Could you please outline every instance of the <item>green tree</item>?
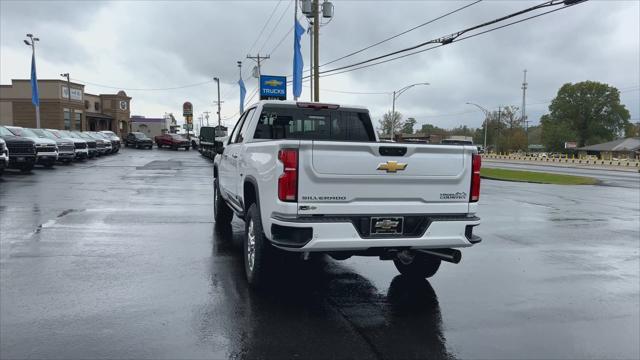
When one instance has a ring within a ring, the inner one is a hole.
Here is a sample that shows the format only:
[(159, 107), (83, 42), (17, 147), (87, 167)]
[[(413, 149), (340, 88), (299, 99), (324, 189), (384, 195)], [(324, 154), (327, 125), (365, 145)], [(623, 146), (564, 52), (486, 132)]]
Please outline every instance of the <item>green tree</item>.
[(634, 124), (629, 122), (625, 127), (625, 137), (640, 137), (640, 122), (638, 122)]
[(591, 81), (585, 81), (575, 84), (567, 83), (561, 87), (549, 107), (549, 114), (543, 116), (541, 123), (543, 127), (542, 135), (545, 146), (549, 149), (559, 150), (559, 144), (562, 143), (562, 149), (565, 141), (577, 141), (579, 147), (612, 140), (622, 133), (629, 123), (630, 113), (620, 101), (620, 93), (616, 88), (602, 83)]
[(384, 114), (382, 119), (379, 122), (379, 131), (384, 138), (391, 138), (401, 130), (403, 126), (402, 115), (398, 112), (389, 111)]
[(542, 129), (541, 134), (541, 139), (547, 151), (564, 151), (564, 143), (567, 141), (574, 141), (577, 137), (576, 132), (571, 128), (569, 122), (558, 122), (551, 119), (550, 115), (547, 114), (542, 116), (540, 121)]
[(420, 130), (419, 131), (420, 133), (429, 134), (446, 134), (447, 130), (438, 127), (432, 124), (423, 124)]
[(403, 123), (402, 128), (402, 133), (405, 134), (413, 134), (414, 130), (414, 127), (416, 123), (416, 119), (412, 117), (410, 117)]

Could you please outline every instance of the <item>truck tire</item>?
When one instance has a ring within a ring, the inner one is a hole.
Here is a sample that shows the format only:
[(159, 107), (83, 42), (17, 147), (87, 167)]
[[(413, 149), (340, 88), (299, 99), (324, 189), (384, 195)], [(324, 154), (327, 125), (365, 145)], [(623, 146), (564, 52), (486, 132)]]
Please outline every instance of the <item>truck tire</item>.
[(265, 236), (261, 222), (258, 206), (255, 203), (250, 206), (245, 219), (245, 233), (243, 247), (243, 255), (245, 268), (245, 272), (248, 283), (255, 288), (263, 288), (267, 283), (271, 269), (275, 263), (274, 259), (276, 250)]
[(219, 184), (219, 180), (216, 178), (214, 181), (214, 219), (217, 226), (226, 227), (230, 226), (233, 215), (232, 211), (225, 202), (222, 198), (220, 194)]
[(416, 253), (411, 261), (404, 261), (400, 259), (394, 259), (393, 262), (399, 272), (403, 275), (414, 278), (431, 278), (438, 270), (441, 263), (440, 259), (424, 254)]

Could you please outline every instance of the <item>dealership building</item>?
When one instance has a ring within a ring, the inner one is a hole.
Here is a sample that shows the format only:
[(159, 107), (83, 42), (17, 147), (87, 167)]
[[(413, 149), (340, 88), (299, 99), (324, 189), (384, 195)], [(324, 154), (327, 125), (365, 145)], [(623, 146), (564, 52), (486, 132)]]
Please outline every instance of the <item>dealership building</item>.
[[(131, 129), (130, 105), (131, 99), (124, 91), (120, 91), (115, 94), (103, 94), (97, 95), (85, 93), (83, 84), (55, 79), (57, 80), (38, 80), (38, 87), (40, 99), (40, 109), (41, 127), (46, 128), (89, 131), (111, 130), (124, 137)], [(31, 85), (29, 79), (13, 79), (11, 85), (0, 85), (0, 125), (10, 125), (35, 128), (36, 124), (36, 110), (31, 101)]]

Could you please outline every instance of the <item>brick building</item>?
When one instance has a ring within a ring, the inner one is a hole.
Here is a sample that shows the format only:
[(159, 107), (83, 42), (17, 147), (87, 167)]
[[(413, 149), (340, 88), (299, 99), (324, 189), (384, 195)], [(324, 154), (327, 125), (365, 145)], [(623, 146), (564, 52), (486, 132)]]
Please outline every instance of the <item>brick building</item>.
[[(111, 130), (123, 136), (131, 131), (130, 110), (130, 99), (123, 90), (115, 94), (104, 94), (96, 95), (85, 93), (83, 84), (73, 82), (69, 84), (64, 80), (38, 80), (38, 86), (40, 98), (40, 106), (41, 128), (65, 129), (87, 131)], [(11, 85), (0, 85), (0, 125), (10, 125), (26, 127), (36, 127), (36, 122), (35, 106), (31, 103), (31, 90), (30, 79), (13, 79)], [(69, 98), (69, 86), (71, 90), (71, 97)]]

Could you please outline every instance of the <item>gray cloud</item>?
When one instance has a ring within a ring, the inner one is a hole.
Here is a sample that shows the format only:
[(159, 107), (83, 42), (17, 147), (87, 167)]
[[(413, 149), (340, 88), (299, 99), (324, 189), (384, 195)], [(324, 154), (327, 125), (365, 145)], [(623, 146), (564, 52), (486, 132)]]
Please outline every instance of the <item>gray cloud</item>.
[[(621, 88), (640, 85), (639, 25), (639, 3), (628, 1), (590, 1), (584, 4), (503, 29), (390, 63), (321, 79), (322, 88), (352, 91), (390, 91), (414, 82), (429, 81), (431, 86), (412, 89), (398, 99), (397, 108), (406, 116), (415, 116), (420, 123), (429, 122), (448, 127), (464, 124), (478, 127), (483, 117), (465, 102), (474, 101), (491, 108), (506, 104), (521, 105), (522, 69), (529, 69), (528, 115), (535, 124), (547, 107), (540, 102), (551, 100), (562, 83), (589, 80), (602, 81)], [(258, 34), (277, 1), (251, 1), (99, 2), (0, 2), (0, 50), (18, 48), (27, 27), (43, 33), (42, 52), (48, 62), (82, 75), (81, 79), (98, 83), (143, 88), (163, 87), (202, 82), (218, 76), (223, 80), (224, 115), (231, 116), (237, 107), (237, 60), (243, 60), (245, 75), (254, 64), (245, 58), (257, 36), (261, 36), (252, 53), (261, 48), (269, 53), (292, 26), (292, 8), (283, 13), (290, 0), (283, 0), (263, 34)], [(321, 64), (450, 11), (468, 2), (406, 1), (335, 1), (335, 19), (321, 29)], [(345, 60), (322, 68), (326, 69), (350, 63), (450, 33), (537, 3), (518, 1), (485, 1), (446, 18)], [(142, 110), (153, 116), (169, 111), (179, 112), (182, 101), (190, 98), (198, 110), (211, 109), (215, 92), (213, 84), (178, 90), (151, 92), (129, 91)], [(391, 107), (391, 97), (387, 95), (352, 95), (323, 92), (323, 100), (363, 104), (369, 106), (376, 117)], [(292, 38), (290, 33), (281, 45), (264, 64), (263, 73), (291, 74)], [(638, 90), (623, 93), (623, 100), (636, 120), (640, 115)], [(303, 36), (303, 55), (308, 62), (308, 38)], [(283, 19), (268, 40), (277, 19), (284, 13)], [(255, 85), (255, 79), (246, 84), (250, 91)], [(19, 76), (3, 73), (3, 78)]]

